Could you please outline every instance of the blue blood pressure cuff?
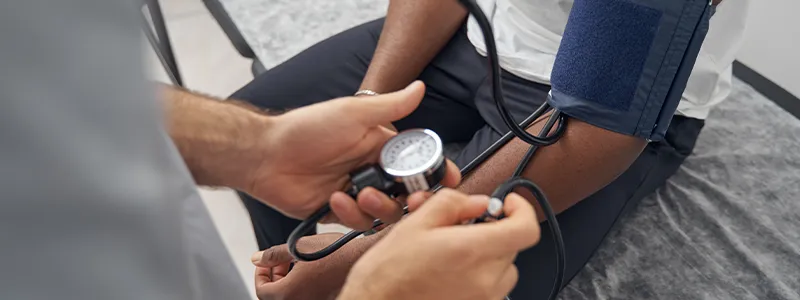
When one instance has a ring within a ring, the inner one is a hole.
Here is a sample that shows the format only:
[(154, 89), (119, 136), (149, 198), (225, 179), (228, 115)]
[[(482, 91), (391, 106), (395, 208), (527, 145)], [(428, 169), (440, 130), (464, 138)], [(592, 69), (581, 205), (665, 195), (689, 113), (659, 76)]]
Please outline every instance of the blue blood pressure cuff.
[(547, 102), (569, 116), (601, 128), (654, 141), (662, 140), (679, 103), (704, 39), (708, 31), (709, 21), (714, 9), (708, 0), (575, 0), (554, 66), (551, 78), (552, 89)]

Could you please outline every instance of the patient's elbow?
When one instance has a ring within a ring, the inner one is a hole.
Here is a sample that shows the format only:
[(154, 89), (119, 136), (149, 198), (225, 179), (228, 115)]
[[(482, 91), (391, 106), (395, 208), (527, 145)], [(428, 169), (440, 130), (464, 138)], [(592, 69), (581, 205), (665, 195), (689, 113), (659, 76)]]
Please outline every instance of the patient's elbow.
[(648, 142), (644, 139), (615, 132), (586, 123), (576, 119), (569, 119), (564, 135), (553, 145), (541, 148), (524, 174), (525, 177), (539, 184), (551, 200), (556, 212), (563, 211), (601, 189), (613, 181), (628, 169), (640, 155)]

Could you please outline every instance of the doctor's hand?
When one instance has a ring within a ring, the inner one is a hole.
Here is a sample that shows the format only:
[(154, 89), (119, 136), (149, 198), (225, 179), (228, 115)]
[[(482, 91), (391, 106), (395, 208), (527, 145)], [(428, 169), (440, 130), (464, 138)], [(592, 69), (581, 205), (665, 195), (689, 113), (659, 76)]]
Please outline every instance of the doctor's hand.
[(512, 193), (506, 198), (504, 212), (507, 217), (497, 222), (468, 225), (457, 225), (469, 220), (478, 217), (486, 210), (489, 200), (487, 196), (468, 196), (452, 190), (443, 190), (433, 196), (415, 212), (398, 224), (379, 242), (363, 255), (352, 269), (338, 299), (343, 300), (378, 299), (413, 299), (417, 300), (460, 299), (491, 300), (501, 299), (510, 292), (517, 282), (518, 274), (514, 262), (517, 253), (536, 244), (540, 236), (539, 226), (532, 206), (521, 196)]
[[(484, 196), (470, 197), (451, 190), (443, 190), (431, 198), (430, 203), (425, 202), (429, 195), (417, 193), (409, 197), (409, 206), (421, 208), (393, 228), (374, 235), (353, 240), (331, 255), (317, 261), (294, 263), (286, 245), (275, 246), (255, 254), (252, 260), (256, 267), (255, 286), (259, 299), (266, 300), (294, 299), (299, 300), (335, 299), (348, 279), (339, 299), (503, 299), (493, 296), (506, 294), (516, 283), (516, 269), (513, 264), (516, 253), (536, 243), (539, 236), (539, 229), (533, 209), (525, 199), (513, 193), (506, 199), (505, 212), (508, 218), (495, 223), (463, 226), (452, 226), (481, 215), (487, 207), (488, 198)], [(323, 234), (301, 238), (297, 246), (301, 252), (317, 251), (339, 238), (342, 234)], [(491, 245), (489, 248), (475, 245)], [(476, 296), (459, 298), (464, 295)]]
[[(416, 82), (397, 92), (371, 97), (347, 97), (324, 102), (290, 111), (282, 115), (273, 117), (266, 136), (261, 142), (260, 150), (265, 148), (264, 159), (256, 164), (250, 173), (246, 192), (292, 218), (306, 218), (330, 199), (333, 211), (340, 222), (353, 228), (367, 229), (375, 218), (393, 222), (399, 220), (402, 214), (402, 206), (397, 202), (389, 199), (373, 189), (364, 190), (355, 201), (341, 192), (348, 184), (349, 173), (364, 165), (377, 162), (381, 148), (396, 133), (382, 126), (401, 119), (415, 110), (423, 97), (425, 88), (421, 82)], [(460, 180), (460, 173), (453, 163), (448, 161), (449, 168), (443, 184), (454, 187)]]
[[(387, 229), (376, 234), (355, 239), (325, 258), (310, 262), (294, 262), (286, 244), (271, 247), (263, 251), (256, 252), (251, 259), (256, 268), (255, 277), (256, 295), (262, 300), (280, 300), (284, 299), (301, 300), (335, 299), (344, 284), (347, 275), (354, 264), (365, 252), (391, 230)], [(297, 249), (304, 253), (315, 252), (329, 245), (343, 235), (338, 233), (329, 233), (303, 237), (298, 242)], [(430, 197), (431, 193), (417, 192), (408, 197), (408, 202), (410, 209), (416, 209)], [(378, 197), (387, 197), (378, 193)]]

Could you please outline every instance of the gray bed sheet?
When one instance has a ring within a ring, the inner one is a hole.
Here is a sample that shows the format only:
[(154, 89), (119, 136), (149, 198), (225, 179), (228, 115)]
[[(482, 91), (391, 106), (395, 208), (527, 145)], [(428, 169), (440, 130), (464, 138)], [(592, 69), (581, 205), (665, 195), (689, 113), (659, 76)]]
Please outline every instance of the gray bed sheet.
[(694, 152), (665, 186), (647, 198), (609, 234), (604, 244), (586, 266), (560, 295), (562, 299), (800, 299), (800, 175), (800, 121), (736, 78), (731, 96), (713, 111), (707, 121)]
[[(560, 299), (795, 299), (800, 300), (800, 163), (800, 121), (781, 109), (743, 82), (735, 79), (731, 96), (712, 112), (700, 137), (694, 153), (664, 187), (643, 201), (637, 209), (621, 221), (588, 264), (562, 292)], [(224, 6), (265, 66), (274, 66), (315, 43), (352, 26), (382, 16), (385, 12), (387, 0), (221, 0)]]

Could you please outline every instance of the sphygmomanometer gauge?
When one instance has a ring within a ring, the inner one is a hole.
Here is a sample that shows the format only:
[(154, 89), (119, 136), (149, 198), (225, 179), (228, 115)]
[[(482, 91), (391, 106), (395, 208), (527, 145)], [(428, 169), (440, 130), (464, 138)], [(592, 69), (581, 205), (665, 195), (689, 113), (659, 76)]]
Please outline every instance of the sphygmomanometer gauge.
[(439, 136), (431, 130), (425, 129), (414, 129), (402, 132), (389, 140), (382, 149), (380, 156), (380, 166), (392, 181), (403, 184), (408, 194), (420, 191), (426, 191), (441, 181), (445, 174), (446, 168), (442, 142)]

